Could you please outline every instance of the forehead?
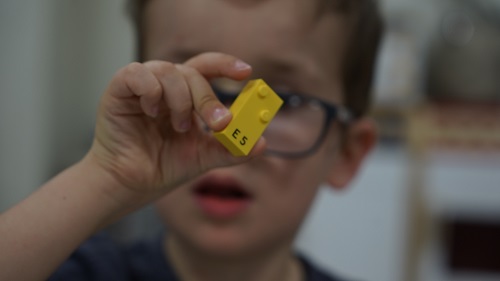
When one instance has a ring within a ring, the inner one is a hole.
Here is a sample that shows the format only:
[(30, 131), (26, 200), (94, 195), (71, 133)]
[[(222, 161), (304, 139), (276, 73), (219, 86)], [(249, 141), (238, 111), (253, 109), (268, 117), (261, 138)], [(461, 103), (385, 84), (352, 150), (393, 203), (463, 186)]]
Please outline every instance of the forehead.
[(298, 88), (307, 87), (306, 91), (321, 92), (321, 88), (339, 91), (340, 86), (342, 58), (345, 50), (347, 23), (343, 15), (332, 12), (319, 14), (317, 1), (309, 0), (150, 0), (145, 10), (144, 49), (145, 59), (165, 59), (180, 62), (201, 52), (210, 51), (224, 52), (238, 57), (253, 65), (255, 75), (262, 76), (270, 75), (269, 79), (273, 79), (277, 76), (293, 77), (294, 83), (299, 83)]

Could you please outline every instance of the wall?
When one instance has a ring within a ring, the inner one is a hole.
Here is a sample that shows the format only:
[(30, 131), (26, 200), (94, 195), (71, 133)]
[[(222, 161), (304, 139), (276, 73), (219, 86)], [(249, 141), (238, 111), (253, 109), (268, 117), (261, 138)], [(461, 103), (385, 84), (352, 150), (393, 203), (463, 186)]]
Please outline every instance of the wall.
[(52, 31), (50, 27), (51, 9), (39, 1), (2, 1), (0, 5), (0, 37), (2, 41), (0, 45), (0, 91), (1, 95), (0, 110), (0, 211), (29, 194), (42, 180), (46, 176), (47, 155), (47, 148), (49, 144), (49, 132), (50, 127), (46, 119), (50, 106), (48, 89), (50, 74), (45, 68), (49, 65), (50, 44), (45, 38), (49, 38)]
[(80, 158), (89, 145), (92, 137), (93, 123), (98, 98), (113, 73), (132, 59), (133, 49), (131, 28), (124, 14), (124, 0), (115, 0), (59, 1), (55, 0), (39, 1), (24, 1), (8, 0), (0, 2), (0, 37), (3, 41), (0, 45), (0, 91), (2, 99), (0, 105), (0, 210), (4, 210), (27, 195), (54, 174)]

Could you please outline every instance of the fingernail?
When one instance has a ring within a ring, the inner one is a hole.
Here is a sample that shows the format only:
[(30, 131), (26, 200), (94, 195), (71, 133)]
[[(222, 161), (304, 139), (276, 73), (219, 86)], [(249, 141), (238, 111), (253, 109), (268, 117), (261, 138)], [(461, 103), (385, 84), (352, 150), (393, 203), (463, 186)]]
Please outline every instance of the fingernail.
[(223, 107), (219, 107), (215, 109), (212, 114), (212, 121), (215, 123), (217, 123), (230, 114), (229, 110), (227, 108)]
[(236, 60), (234, 64), (234, 68), (237, 70), (246, 70), (251, 68), (252, 67), (248, 64), (240, 60)]

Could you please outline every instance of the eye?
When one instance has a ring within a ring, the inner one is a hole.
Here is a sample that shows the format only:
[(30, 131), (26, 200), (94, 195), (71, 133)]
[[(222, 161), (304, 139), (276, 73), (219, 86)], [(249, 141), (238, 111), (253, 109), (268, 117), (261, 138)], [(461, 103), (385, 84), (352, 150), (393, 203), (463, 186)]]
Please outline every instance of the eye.
[(295, 108), (299, 107), (302, 103), (302, 98), (298, 96), (294, 95), (288, 99), (287, 106), (292, 107), (290, 108)]
[(323, 110), (322, 109), (322, 107), (320, 102), (316, 100), (310, 100), (308, 103), (308, 107), (315, 111)]
[(281, 108), (280, 111), (287, 111), (294, 110), (302, 106), (303, 102), (303, 98), (299, 97), (301, 96), (293, 95), (280, 95), (284, 101), (284, 103)]

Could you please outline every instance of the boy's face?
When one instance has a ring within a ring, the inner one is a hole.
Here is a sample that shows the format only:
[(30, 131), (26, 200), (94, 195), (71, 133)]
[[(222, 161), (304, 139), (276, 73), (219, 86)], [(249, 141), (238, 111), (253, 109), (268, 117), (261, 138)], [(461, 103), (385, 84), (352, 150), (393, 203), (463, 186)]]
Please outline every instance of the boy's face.
[[(317, 1), (285, 0), (151, 0), (146, 9), (146, 22), (144, 42), (144, 55), (146, 60), (158, 59), (180, 63), (201, 52), (215, 51), (233, 55), (252, 65), (253, 69), (252, 78), (263, 78), (272, 88), (304, 93), (335, 104), (342, 104), (342, 89), (340, 81), (341, 58), (344, 53), (347, 27), (341, 14), (328, 12), (318, 17)], [(169, 227), (169, 231), (177, 240), (198, 250), (212, 255), (235, 256), (289, 246), (313, 200), (318, 187), (323, 181), (331, 182), (332, 175), (340, 165), (339, 126), (334, 122), (330, 127), (326, 138), (318, 150), (311, 156), (295, 159), (266, 156), (258, 157), (243, 165), (213, 170), (177, 189), (159, 201), (157, 205), (160, 214)]]

